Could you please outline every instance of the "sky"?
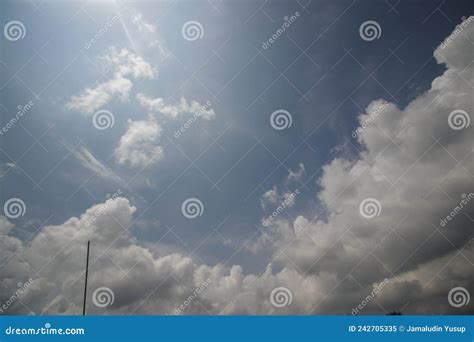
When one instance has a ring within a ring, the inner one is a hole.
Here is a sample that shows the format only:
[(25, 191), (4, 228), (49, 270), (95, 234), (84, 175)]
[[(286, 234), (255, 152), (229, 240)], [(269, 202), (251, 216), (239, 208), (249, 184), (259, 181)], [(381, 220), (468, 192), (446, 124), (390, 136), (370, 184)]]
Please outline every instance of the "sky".
[(226, 1), (3, 1), (0, 5), (2, 31), (0, 55), (0, 187), (0, 314), (82, 314), (87, 240), (91, 243), (87, 300), (87, 314), (218, 315), (251, 314), (266, 315), (384, 314), (395, 311), (405, 314), (473, 314), (474, 263), (473, 228), (474, 213), (473, 160), (474, 11), (471, 1)]

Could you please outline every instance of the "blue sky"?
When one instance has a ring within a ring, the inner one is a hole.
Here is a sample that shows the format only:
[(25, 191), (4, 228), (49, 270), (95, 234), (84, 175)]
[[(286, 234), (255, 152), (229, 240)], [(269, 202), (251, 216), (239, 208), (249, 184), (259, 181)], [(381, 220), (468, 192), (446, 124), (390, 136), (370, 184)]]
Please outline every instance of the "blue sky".
[[(329, 187), (323, 180), (332, 161), (339, 158), (349, 163), (361, 160), (372, 166), (370, 141), (351, 137), (371, 102), (380, 99), (390, 102), (395, 116), (403, 117), (405, 108), (432, 88), (433, 79), (444, 74), (447, 65), (432, 55), (439, 45), (473, 10), (469, 1), (434, 2), (430, 1), (339, 1), (242, 1), (173, 1), (25, 2), (2, 1), (2, 24), (18, 19), (26, 28), (25, 38), (13, 42), (3, 38), (1, 53), (2, 66), (1, 111), (4, 124), (14, 116), (17, 107), (32, 101), (34, 105), (1, 139), (2, 203), (11, 198), (21, 198), (26, 204), (26, 214), (14, 220), (14, 226), (7, 234), (27, 244), (36, 239), (45, 226), (59, 227), (120, 190), (135, 210), (126, 230), (136, 245), (148, 249), (155, 259), (177, 253), (191, 258), (196, 264), (230, 267), (239, 264), (244, 274), (262, 274), (270, 263), (275, 273), (293, 266), (305, 276), (314, 272), (297, 261), (283, 262), (277, 253), (293, 248), (279, 244), (284, 224), (296, 227), (301, 221), (330, 223), (337, 214), (323, 195)], [(301, 194), (277, 216), (282, 231), (274, 236), (274, 245), (262, 245), (262, 222), (297, 188)], [(187, 198), (197, 198), (203, 203), (203, 215), (191, 220), (182, 215), (181, 205)], [(292, 125), (284, 130), (275, 130), (269, 122), (272, 112), (282, 109), (291, 113)], [(359, 34), (359, 26), (370, 19), (380, 24), (380, 38), (366, 42)], [(93, 126), (93, 114), (99, 110), (108, 110), (114, 118), (114, 125), (102, 131)], [(193, 115), (193, 110), (209, 102), (208, 115), (201, 115), (178, 139), (172, 135)], [(188, 20), (200, 23), (202, 38), (187, 41), (181, 29)], [(295, 19), (266, 50), (262, 45), (283, 25), (287, 16)], [(422, 153), (411, 159), (409, 149), (399, 157), (402, 165), (405, 156), (414, 162)], [(415, 182), (420, 175), (397, 174)], [(432, 256), (412, 265), (412, 269), (429, 262)], [(343, 256), (336, 268), (346, 269)], [(84, 101), (88, 90), (97, 95)], [(367, 284), (381, 277), (367, 277)], [(443, 177), (437, 175), (436, 181), (443, 185)], [(322, 276), (325, 267), (313, 273)], [(453, 207), (446, 199), (442, 207)], [(473, 237), (463, 231), (463, 238)]]

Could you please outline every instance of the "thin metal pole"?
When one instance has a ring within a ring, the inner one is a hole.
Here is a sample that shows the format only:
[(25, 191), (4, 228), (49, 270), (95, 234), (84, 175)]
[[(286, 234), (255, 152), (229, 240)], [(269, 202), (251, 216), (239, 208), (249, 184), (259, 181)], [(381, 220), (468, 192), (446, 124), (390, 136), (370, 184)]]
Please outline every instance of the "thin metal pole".
[(86, 308), (87, 289), (88, 274), (89, 260), (90, 242), (91, 241), (88, 241), (87, 246), (87, 253), (86, 262), (85, 281), (84, 293), (83, 306), (83, 316), (85, 316)]

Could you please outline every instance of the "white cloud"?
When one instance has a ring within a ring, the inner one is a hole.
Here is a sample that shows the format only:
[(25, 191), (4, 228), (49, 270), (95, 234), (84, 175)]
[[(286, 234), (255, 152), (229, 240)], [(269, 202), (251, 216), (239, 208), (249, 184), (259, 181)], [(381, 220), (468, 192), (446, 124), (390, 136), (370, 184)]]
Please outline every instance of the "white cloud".
[(198, 102), (193, 100), (194, 101), (189, 102), (183, 96), (178, 103), (174, 104), (167, 104), (163, 98), (152, 98), (143, 94), (137, 94), (137, 98), (141, 106), (145, 108), (152, 113), (160, 113), (164, 115), (169, 118), (173, 119), (177, 117), (181, 114), (190, 113), (195, 114), (201, 117), (206, 120), (210, 120), (214, 118), (215, 114), (214, 110), (210, 106), (210, 102), (203, 105)]
[(133, 84), (131, 80), (124, 76), (132, 76), (135, 78), (155, 78), (157, 74), (156, 70), (142, 58), (132, 53), (125, 49), (118, 51), (112, 46), (106, 55), (99, 57), (105, 67), (114, 69), (114, 76), (110, 80), (100, 83), (94, 87), (88, 87), (78, 95), (72, 97), (66, 105), (66, 108), (79, 111), (86, 115), (90, 116), (98, 109), (107, 104), (110, 100), (116, 96), (122, 101), (128, 100)]
[[(462, 194), (471, 192), (474, 169), (472, 158), (474, 138), (473, 125), (461, 130), (453, 130), (448, 124), (449, 113), (457, 109), (472, 111), (472, 88), (468, 85), (474, 82), (474, 65), (466, 57), (471, 49), (469, 44), (451, 44), (447, 51), (438, 48), (434, 53), (439, 63), (447, 63), (448, 69), (433, 81), (432, 88), (401, 109), (389, 103), (380, 115), (358, 135), (363, 151), (355, 159), (337, 158), (323, 168), (324, 172), (319, 182), (321, 189), (318, 196), (323, 211), (316, 220), (313, 213), (299, 216), (294, 222), (278, 221), (267, 231), (275, 245), (274, 260), (287, 267), (295, 266), (306, 274), (319, 274), (326, 272), (338, 280), (339, 285), (315, 312), (330, 312), (331, 304), (336, 308), (357, 296), (369, 292), (367, 286), (362, 289), (348, 274), (352, 275), (363, 285), (379, 282), (387, 276), (391, 281), (386, 294), (399, 291), (396, 310), (410, 300), (407, 311), (414, 313), (450, 312), (446, 297), (450, 288), (456, 285), (473, 289), (474, 275), (472, 264), (474, 249), (468, 243), (473, 237), (472, 225), (473, 209), (467, 206), (446, 229), (439, 226), (440, 219), (458, 203)], [(377, 199), (381, 204), (381, 216), (368, 220), (359, 214), (359, 203), (369, 197)], [(360, 123), (364, 123), (381, 101), (375, 101), (367, 107), (367, 113), (359, 118)], [(381, 294), (378, 302), (392, 304), (396, 301)], [(463, 33), (474, 40), (474, 25)], [(404, 300), (402, 291), (414, 289)]]
[(110, 67), (114, 69), (119, 74), (123, 76), (131, 75), (135, 78), (145, 78), (152, 79), (158, 76), (158, 72), (147, 62), (141, 57), (131, 52), (126, 49), (121, 49), (119, 52), (115, 47), (111, 47), (106, 55), (105, 55), (100, 58), (102, 62), (104, 62), (106, 67)]
[[(82, 304), (84, 260), (86, 243), (91, 240), (91, 261), (89, 275), (90, 294), (98, 287), (107, 286), (115, 293), (115, 305), (105, 308), (97, 308), (88, 300), (88, 314), (102, 314), (108, 310), (124, 314), (137, 314), (154, 313), (171, 314), (176, 306), (183, 303), (196, 287), (209, 278), (211, 282), (208, 288), (185, 310), (185, 314), (207, 313), (204, 308), (215, 313), (271, 313), (273, 308), (268, 300), (272, 288), (284, 284), (293, 290), (294, 308), (309, 309), (311, 302), (306, 298), (315, 298), (314, 294), (323, 292), (317, 276), (304, 277), (293, 270), (286, 269), (274, 274), (270, 265), (262, 276), (244, 275), (240, 266), (226, 267), (220, 264), (213, 266), (199, 265), (190, 258), (176, 253), (156, 258), (150, 250), (137, 244), (127, 230), (136, 209), (123, 197), (92, 206), (78, 218), (74, 217), (60, 225), (44, 227), (30, 243), (24, 244), (10, 236), (0, 241), (0, 258), (3, 262), (0, 301), (9, 298), (9, 290), (15, 292), (17, 282), (23, 282), (31, 277), (34, 282), (19, 299), (24, 305), (17, 303), (9, 309), (9, 313), (25, 313), (27, 307), (37, 314), (79, 314)], [(7, 232), (15, 227), (0, 215), (0, 232)]]
[[(474, 65), (464, 63), (464, 57), (450, 57), (449, 68), (432, 83), (431, 89), (400, 110), (393, 104), (358, 136), (364, 151), (354, 159), (337, 158), (324, 167), (318, 199), (326, 211), (316, 219), (300, 216), (293, 222), (275, 220), (266, 233), (271, 239), (274, 250), (273, 260), (261, 275), (245, 274), (240, 266), (233, 267), (200, 265), (190, 258), (177, 253), (158, 257), (135, 241), (128, 231), (135, 209), (125, 197), (93, 206), (78, 218), (72, 217), (61, 225), (44, 227), (29, 243), (23, 243), (10, 233), (16, 227), (0, 216), (0, 264), (2, 268), (0, 301), (5, 301), (17, 288), (17, 283), (33, 278), (34, 282), (20, 298), (24, 306), (17, 302), (9, 309), (11, 313), (23, 313), (30, 307), (35, 313), (52, 314), (79, 314), (82, 306), (83, 274), (86, 241), (92, 240), (92, 259), (89, 289), (106, 286), (115, 292), (115, 305), (105, 308), (96, 308), (89, 302), (89, 314), (101, 314), (108, 311), (119, 314), (170, 313), (209, 277), (212, 281), (207, 289), (183, 313), (250, 314), (332, 313), (347, 314), (371, 292), (373, 283), (388, 278), (389, 282), (377, 298), (364, 309), (363, 313), (382, 313), (378, 303), (388, 310), (399, 310), (405, 305), (403, 312), (415, 314), (472, 313), (472, 306), (455, 309), (448, 304), (447, 295), (452, 287), (474, 288), (474, 251), (472, 223), (468, 216), (460, 214), (445, 228), (438, 227), (439, 220), (454, 207), (462, 193), (471, 192), (474, 167), (472, 162), (473, 126), (456, 131), (449, 127), (447, 119), (451, 110), (461, 108), (472, 109), (471, 89), (465, 81), (474, 82)], [(159, 125), (146, 130), (150, 122), (130, 121), (128, 139), (123, 138), (125, 144), (145, 136), (144, 147), (159, 138)], [(289, 307), (275, 310), (270, 303), (271, 289), (282, 285), (292, 291), (293, 301)], [(359, 202), (368, 197), (376, 198), (382, 205), (381, 215), (372, 219), (363, 218), (359, 213)], [(451, 51), (449, 56), (463, 56), (470, 51), (470, 45), (449, 45), (459, 51)], [(474, 26), (463, 32), (474, 41)], [(124, 148), (125, 154), (132, 158), (134, 149)], [(464, 212), (472, 217), (474, 211), (471, 205)], [(272, 270), (275, 263), (279, 264), (279, 271)], [(137, 156), (149, 155), (139, 150)]]
[(155, 33), (157, 29), (156, 26), (153, 25), (144, 20), (144, 19), (141, 13), (134, 15), (132, 21), (135, 25), (136, 24), (140, 32), (149, 33)]
[(292, 207), (295, 203), (295, 197), (300, 193), (298, 188), (293, 191), (288, 191), (281, 193), (279, 193), (275, 185), (273, 188), (267, 191), (261, 196), (260, 201), (261, 208), (265, 211), (272, 209), (274, 209), (279, 206), (284, 204), (285, 207)]
[(459, 25), (458, 24), (452, 34), (445, 39), (438, 47), (434, 53), (434, 56), (439, 63), (445, 63), (450, 68), (461, 71), (464, 67), (472, 63), (472, 54), (469, 50), (469, 48), (472, 44), (472, 35), (474, 16), (471, 16), (466, 19)]
[(267, 191), (261, 196), (260, 200), (261, 208), (265, 210), (272, 206), (276, 205), (277, 204), (280, 197), (277, 190), (276, 186), (271, 189)]
[(170, 53), (169, 49), (168, 49), (166, 44), (160, 35), (156, 26), (147, 21), (141, 13), (131, 10), (131, 15), (126, 17), (131, 19), (130, 27), (134, 28), (133, 36), (134, 44), (137, 44), (147, 49), (149, 53), (156, 52), (155, 54), (161, 61), (165, 59)]
[(160, 142), (161, 128), (156, 122), (150, 121), (135, 121), (129, 120), (127, 131), (121, 138), (115, 152), (116, 159), (119, 164), (127, 164), (133, 167), (141, 167), (146, 165), (155, 163), (162, 159), (163, 155), (163, 150), (159, 143)]
[(129, 98), (129, 93), (133, 86), (133, 83), (128, 79), (123, 77), (119, 74), (116, 74), (114, 78), (91, 88), (86, 88), (80, 95), (74, 96), (71, 99), (66, 105), (68, 109), (77, 110), (87, 115), (92, 115), (97, 110), (109, 102), (113, 97), (117, 95), (121, 101), (125, 101)]

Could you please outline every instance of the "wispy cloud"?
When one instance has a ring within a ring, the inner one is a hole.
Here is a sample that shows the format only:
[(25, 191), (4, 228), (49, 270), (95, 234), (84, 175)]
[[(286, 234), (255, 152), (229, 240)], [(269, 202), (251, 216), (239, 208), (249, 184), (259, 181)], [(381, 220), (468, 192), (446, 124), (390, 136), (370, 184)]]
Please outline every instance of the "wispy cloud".
[(84, 167), (92, 171), (97, 175), (106, 180), (110, 180), (119, 182), (123, 183), (120, 177), (102, 162), (96, 158), (92, 152), (85, 146), (81, 146), (75, 149), (67, 143), (63, 143), (63, 147), (64, 145), (80, 163)]
[(196, 101), (189, 101), (182, 96), (178, 103), (171, 104), (166, 102), (163, 98), (153, 98), (145, 95), (145, 94), (140, 93), (136, 95), (141, 106), (145, 108), (152, 113), (160, 113), (164, 115), (169, 118), (175, 118), (182, 114), (187, 113), (196, 113), (204, 119), (209, 121), (215, 117), (215, 113), (213, 109), (207, 104), (203, 105)]

